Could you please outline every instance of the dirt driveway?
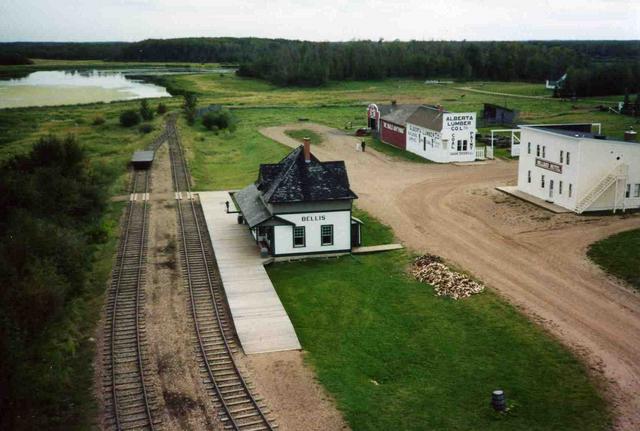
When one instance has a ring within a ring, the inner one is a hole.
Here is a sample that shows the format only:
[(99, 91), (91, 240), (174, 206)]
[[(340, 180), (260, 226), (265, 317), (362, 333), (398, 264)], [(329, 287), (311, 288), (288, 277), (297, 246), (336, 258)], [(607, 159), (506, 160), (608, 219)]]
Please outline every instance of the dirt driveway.
[(311, 149), (320, 160), (346, 160), (352, 188), (359, 196), (358, 205), (391, 226), (398, 238), (413, 250), (436, 253), (477, 276), (554, 333), (566, 344), (585, 357), (591, 369), (597, 373), (601, 371), (610, 384), (608, 393), (616, 409), (617, 429), (640, 429), (640, 295), (607, 276), (586, 258), (585, 251), (590, 243), (619, 231), (640, 227), (640, 215), (595, 217), (551, 213), (495, 191), (494, 186), (516, 183), (517, 162), (496, 160), (483, 165), (463, 166), (411, 163), (395, 159), (370, 149), (365, 153), (355, 151), (357, 139), (325, 126), (307, 123), (265, 128), (260, 131), (266, 136), (290, 146), (298, 146), (298, 142), (283, 133), (289, 129), (311, 129), (323, 135), (324, 141)]

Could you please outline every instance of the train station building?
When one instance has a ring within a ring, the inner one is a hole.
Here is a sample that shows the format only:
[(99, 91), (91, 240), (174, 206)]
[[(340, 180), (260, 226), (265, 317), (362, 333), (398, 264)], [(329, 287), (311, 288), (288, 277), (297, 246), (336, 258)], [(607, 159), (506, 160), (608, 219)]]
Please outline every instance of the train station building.
[(361, 242), (361, 221), (352, 216), (353, 200), (358, 198), (350, 188), (346, 167), (343, 161), (320, 162), (311, 152), (309, 140), (305, 140), (305, 144), (297, 148), (276, 164), (261, 164), (258, 178), (256, 182), (233, 194), (236, 205), (240, 213), (239, 222), (247, 224), (259, 248), (275, 258), (288, 258), (293, 256), (334, 255), (350, 253), (353, 247), (359, 246)]

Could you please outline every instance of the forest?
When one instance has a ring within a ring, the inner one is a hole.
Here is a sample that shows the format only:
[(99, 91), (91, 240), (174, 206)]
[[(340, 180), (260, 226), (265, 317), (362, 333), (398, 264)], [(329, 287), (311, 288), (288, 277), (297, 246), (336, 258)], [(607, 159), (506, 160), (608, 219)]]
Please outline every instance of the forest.
[(0, 164), (0, 358), (0, 412), (0, 429), (33, 429), (44, 428), (69, 429), (80, 406), (90, 403), (78, 388), (89, 387), (92, 370), (78, 366), (87, 362), (83, 355), (92, 354), (85, 346), (82, 325), (91, 325), (94, 319), (84, 297), (94, 297), (104, 286), (94, 286), (89, 274), (96, 245), (105, 242), (107, 235), (101, 221), (106, 204), (106, 177), (90, 167), (87, 154), (73, 136), (62, 139), (48, 135), (35, 144), (29, 154), (17, 156)]
[(330, 81), (353, 80), (368, 80), (403, 77), (420, 79), (449, 78), (460, 80), (540, 81), (557, 79), (568, 72), (567, 84), (558, 96), (591, 96), (640, 91), (640, 41), (536, 41), (514, 42), (428, 41), (384, 41), (314, 42), (279, 39), (239, 38), (182, 38), (178, 39), (151, 39), (133, 43), (24, 43), (0, 44), (0, 54), (16, 54), (31, 58), (87, 59), (176, 62), (213, 62), (239, 64), (238, 75), (263, 79), (277, 85), (320, 86)]

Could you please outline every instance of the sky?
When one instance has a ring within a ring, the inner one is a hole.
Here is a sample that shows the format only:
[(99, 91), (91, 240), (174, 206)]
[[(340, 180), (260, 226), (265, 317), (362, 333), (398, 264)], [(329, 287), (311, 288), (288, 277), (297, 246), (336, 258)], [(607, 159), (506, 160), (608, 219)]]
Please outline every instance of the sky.
[(0, 41), (136, 41), (150, 38), (246, 36), (324, 41), (341, 41), (358, 39), (385, 40), (524, 40), (575, 39), (640, 39), (640, 0), (502, 0), (406, 0), (402, 1), (362, 0), (86, 0), (0, 0)]

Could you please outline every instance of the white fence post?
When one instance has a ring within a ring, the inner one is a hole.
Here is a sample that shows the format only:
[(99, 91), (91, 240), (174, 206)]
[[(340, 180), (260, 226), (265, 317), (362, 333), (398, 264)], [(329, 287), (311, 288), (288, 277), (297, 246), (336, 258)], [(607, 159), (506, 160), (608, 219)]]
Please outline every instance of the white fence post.
[(483, 160), (486, 158), (485, 153), (486, 155), (485, 151), (486, 147), (476, 147), (475, 158), (477, 160)]

